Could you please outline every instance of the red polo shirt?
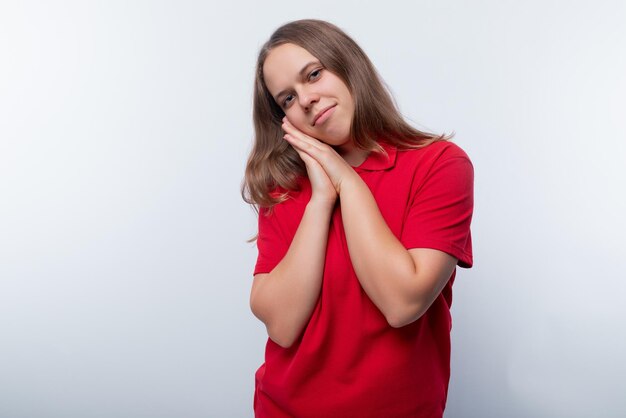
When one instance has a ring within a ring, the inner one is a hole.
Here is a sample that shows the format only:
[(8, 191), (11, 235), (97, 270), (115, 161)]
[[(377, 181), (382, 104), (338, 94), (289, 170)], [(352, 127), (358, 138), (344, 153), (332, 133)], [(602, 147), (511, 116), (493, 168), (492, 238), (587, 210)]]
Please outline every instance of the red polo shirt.
[[(445, 406), (450, 372), (450, 343), (452, 287), (455, 271), (442, 292), (423, 316), (413, 323), (397, 329), (389, 326), (383, 315), (362, 289), (351, 263), (339, 203), (331, 218), (320, 298), (303, 333), (290, 348), (285, 349), (268, 339), (264, 364), (255, 373), (254, 411), (257, 418), (307, 417), (316, 418), (368, 418), (442, 417)], [(473, 264), (470, 228), (473, 206), (473, 166), (465, 152), (454, 143), (441, 141), (418, 150), (401, 150), (381, 142), (389, 157), (374, 152), (355, 170), (369, 187), (388, 226), (405, 248), (431, 248), (443, 251), (457, 258), (459, 266), (469, 268)], [(267, 209), (261, 208), (259, 217), (258, 258), (253, 274), (270, 272), (282, 260), (293, 238), (311, 195), (310, 182), (304, 177), (301, 192), (290, 192), (290, 199), (275, 206), (272, 216), (267, 217)]]

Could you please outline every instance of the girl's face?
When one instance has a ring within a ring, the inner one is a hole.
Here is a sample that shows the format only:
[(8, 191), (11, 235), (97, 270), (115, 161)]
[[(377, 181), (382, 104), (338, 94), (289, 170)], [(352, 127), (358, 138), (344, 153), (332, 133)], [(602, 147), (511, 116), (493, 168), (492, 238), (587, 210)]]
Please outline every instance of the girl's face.
[(308, 135), (318, 139), (332, 146), (343, 146), (349, 141), (350, 129), (354, 113), (354, 102), (347, 86), (339, 77), (324, 68), (319, 61), (305, 49), (294, 44), (288, 43), (273, 48), (269, 53), (263, 65), (263, 74), (266, 86), (276, 102), (283, 110), (289, 120), (294, 126)]

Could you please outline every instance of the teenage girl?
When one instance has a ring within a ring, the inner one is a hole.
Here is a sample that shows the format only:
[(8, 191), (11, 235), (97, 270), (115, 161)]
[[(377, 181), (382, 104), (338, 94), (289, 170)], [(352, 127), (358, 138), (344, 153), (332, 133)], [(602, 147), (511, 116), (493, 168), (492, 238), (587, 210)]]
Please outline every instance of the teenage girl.
[(259, 209), (257, 245), (258, 253), (250, 299), (251, 311), (265, 324), (268, 334), (265, 361), (255, 374), (254, 410), (256, 418), (348, 418), (441, 417), (445, 408), (450, 371), (450, 310), (456, 266), (470, 268), (473, 262), (470, 229), (473, 207), (473, 166), (465, 152), (446, 137), (417, 130), (405, 122), (368, 57), (352, 39), (336, 26), (320, 20), (299, 20), (279, 27), (261, 49), (257, 62), (253, 110), (255, 137), (242, 188), (244, 199)]

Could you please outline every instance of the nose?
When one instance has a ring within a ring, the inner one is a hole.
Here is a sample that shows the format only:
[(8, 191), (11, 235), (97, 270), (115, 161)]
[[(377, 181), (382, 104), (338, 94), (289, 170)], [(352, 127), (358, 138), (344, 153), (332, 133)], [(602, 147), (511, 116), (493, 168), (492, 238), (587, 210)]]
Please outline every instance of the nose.
[(313, 106), (313, 104), (319, 101), (319, 94), (314, 91), (313, 89), (303, 88), (299, 95), (298, 94), (300, 104), (306, 111), (310, 111)]

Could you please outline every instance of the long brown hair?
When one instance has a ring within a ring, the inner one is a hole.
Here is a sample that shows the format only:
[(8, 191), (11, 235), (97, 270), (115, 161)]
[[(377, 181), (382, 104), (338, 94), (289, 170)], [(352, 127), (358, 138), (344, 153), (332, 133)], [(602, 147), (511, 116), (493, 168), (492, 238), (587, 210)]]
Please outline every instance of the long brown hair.
[(418, 130), (409, 125), (401, 115), (390, 93), (368, 57), (355, 41), (335, 25), (321, 20), (307, 19), (290, 22), (279, 27), (261, 48), (257, 60), (253, 99), (253, 119), (255, 136), (252, 150), (248, 159), (241, 189), (242, 198), (258, 212), (257, 206), (270, 208), (288, 198), (288, 192), (276, 193), (277, 186), (285, 190), (299, 190), (298, 178), (307, 175), (305, 164), (290, 144), (283, 140), (282, 119), (285, 115), (268, 90), (263, 77), (263, 65), (270, 51), (279, 45), (290, 43), (300, 46), (318, 59), (324, 68), (338, 76), (347, 86), (354, 100), (355, 107), (350, 134), (356, 147), (363, 150), (386, 153), (377, 140), (382, 139), (400, 149), (420, 148), (439, 140), (448, 140), (452, 136), (438, 135)]

